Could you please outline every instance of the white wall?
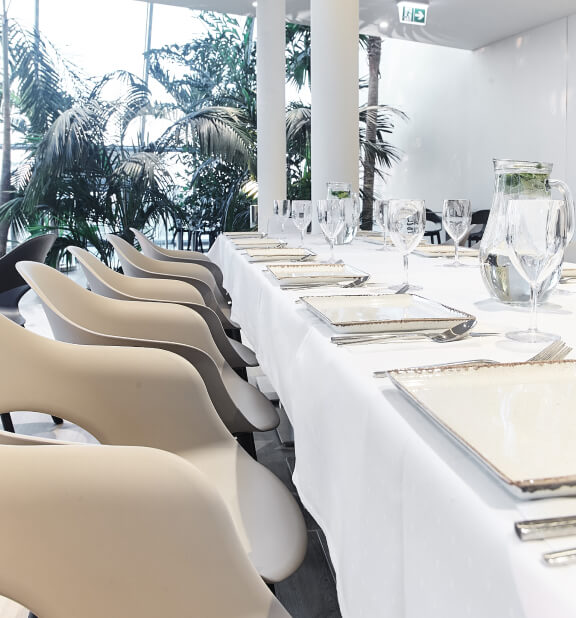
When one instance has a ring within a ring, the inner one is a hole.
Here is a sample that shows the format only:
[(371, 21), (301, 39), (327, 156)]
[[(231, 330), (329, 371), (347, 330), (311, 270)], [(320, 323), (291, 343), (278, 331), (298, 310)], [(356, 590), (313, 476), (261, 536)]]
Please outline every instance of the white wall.
[(445, 197), (470, 197), (474, 210), (490, 207), (493, 186), (492, 157), (547, 161), (554, 163), (553, 176), (565, 180), (576, 190), (576, 15), (560, 20), (473, 52), (436, 47), (387, 39), (383, 47), (380, 102), (398, 106), (410, 115), (410, 120), (397, 126), (391, 141), (404, 151), (403, 161), (395, 167), (387, 183), (380, 191), (387, 197), (425, 197), (427, 206), (438, 212)]
[(428, 208), (441, 212), (443, 199), (450, 197), (466, 197), (468, 190), (466, 179), (466, 157), (470, 137), (466, 130), (466, 103), (469, 97), (467, 74), (473, 52), (396, 40), (386, 39), (382, 48), (380, 102), (399, 108), (410, 117), (407, 121), (396, 121), (396, 127), (389, 141), (403, 152), (402, 161), (394, 166), (385, 186), (378, 189), (385, 197), (424, 198)]

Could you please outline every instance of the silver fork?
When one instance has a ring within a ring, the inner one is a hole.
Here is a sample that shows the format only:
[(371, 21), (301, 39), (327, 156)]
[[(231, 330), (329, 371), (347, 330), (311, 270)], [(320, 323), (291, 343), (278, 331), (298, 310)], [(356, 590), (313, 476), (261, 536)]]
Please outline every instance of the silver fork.
[[(572, 348), (560, 339), (553, 342), (537, 353), (523, 362), (540, 362), (556, 360), (563, 360), (572, 350)], [(423, 369), (439, 367), (448, 367), (473, 364), (483, 364), (490, 365), (501, 364), (501, 362), (489, 359), (472, 359), (470, 360), (460, 361), (409, 368), (407, 369)], [(373, 372), (373, 377), (378, 378), (383, 378), (388, 377), (389, 369), (382, 371), (377, 371)]]
[(526, 362), (537, 362), (555, 360), (563, 360), (573, 349), (565, 343), (562, 339), (558, 339), (547, 346), (537, 354), (527, 360)]

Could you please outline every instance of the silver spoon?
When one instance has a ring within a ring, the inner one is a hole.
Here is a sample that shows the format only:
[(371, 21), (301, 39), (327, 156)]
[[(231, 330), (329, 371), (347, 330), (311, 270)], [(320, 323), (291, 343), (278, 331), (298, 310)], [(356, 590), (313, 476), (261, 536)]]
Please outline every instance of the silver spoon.
[(297, 284), (290, 284), (281, 286), (281, 289), (289, 291), (292, 290), (303, 290), (324, 287), (331, 287), (346, 288), (361, 287), (368, 280), (370, 275), (365, 275), (349, 281), (324, 282)]
[(428, 339), (437, 343), (444, 343), (458, 340), (466, 337), (471, 329), (475, 326), (477, 322), (476, 318), (472, 318), (460, 323), (449, 329), (438, 333), (412, 333), (408, 332), (404, 333), (392, 333), (369, 335), (338, 335), (331, 337), (331, 342), (340, 345), (348, 345), (376, 343), (390, 341), (397, 341), (403, 339)]

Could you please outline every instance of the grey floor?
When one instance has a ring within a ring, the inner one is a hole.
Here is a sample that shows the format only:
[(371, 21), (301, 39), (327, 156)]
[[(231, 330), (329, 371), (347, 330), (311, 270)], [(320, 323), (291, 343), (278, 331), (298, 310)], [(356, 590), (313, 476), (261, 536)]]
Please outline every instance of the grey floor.
[[(337, 618), (341, 616), (338, 605), (334, 574), (323, 533), (312, 517), (302, 507), (308, 530), (308, 551), (304, 562), (297, 572), (286, 580), (276, 585), (276, 595), (294, 618)], [(290, 490), (299, 502), (298, 496), (291, 478), (294, 465), (294, 447), (282, 443), (290, 440), (290, 428), (284, 415), (284, 420), (281, 426), (280, 433), (276, 430), (255, 435), (258, 460), (278, 476)], [(95, 442), (94, 438), (82, 429), (66, 421), (62, 426), (55, 426), (49, 416), (32, 412), (17, 412), (13, 414), (16, 431), (28, 435), (35, 435), (70, 441)], [(45, 336), (52, 336), (44, 313), (35, 295), (30, 291), (21, 301), (21, 310), (27, 321), (26, 328)], [(15, 613), (11, 603), (0, 600), (0, 618), (19, 617), (28, 613)], [(80, 283), (84, 283), (78, 272), (72, 272), (70, 276)], [(251, 376), (251, 381), (256, 384), (257, 371)]]
[[(337, 598), (334, 574), (324, 536), (319, 526), (302, 506), (308, 532), (308, 550), (304, 562), (298, 571), (288, 579), (276, 585), (276, 595), (294, 618), (340, 618), (340, 613)], [(261, 433), (256, 437), (257, 459), (276, 474), (292, 492), (299, 502), (298, 495), (291, 479), (294, 463), (294, 449), (282, 446), (277, 431)]]

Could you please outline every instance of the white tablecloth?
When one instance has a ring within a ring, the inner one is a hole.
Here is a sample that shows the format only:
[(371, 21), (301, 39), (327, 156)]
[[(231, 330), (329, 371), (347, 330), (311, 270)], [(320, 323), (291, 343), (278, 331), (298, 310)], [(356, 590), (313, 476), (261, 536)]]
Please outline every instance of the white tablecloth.
[[(252, 263), (225, 238), (220, 236), (209, 255), (224, 269), (224, 282), (233, 299), (233, 319), (239, 322), (256, 351), (262, 367), (282, 399), (295, 430), (296, 468), (294, 479), (303, 502), (325, 531), (336, 572), (341, 612), (347, 618), (464, 618), (564, 618), (576, 615), (576, 566), (553, 568), (543, 565), (541, 552), (576, 546), (576, 537), (521, 544), (513, 531), (514, 520), (576, 513), (576, 497), (519, 502), (403, 397), (386, 379), (373, 379), (374, 370), (477, 358), (491, 358), (504, 361), (525, 359), (543, 346), (512, 342), (502, 337), (474, 338), (451, 344), (419, 343), (337, 348), (329, 340), (333, 330), (296, 301), (302, 294), (327, 294), (327, 290), (282, 291), (261, 263)], [(422, 295), (478, 316), (478, 330), (503, 332), (527, 326), (528, 314), (524, 308), (511, 308), (490, 299), (480, 279), (478, 267), (455, 269), (440, 266), (445, 260), (410, 257), (411, 281), (423, 286)], [(379, 251), (377, 246), (358, 239), (351, 245), (337, 248), (337, 257), (372, 274), (371, 281), (386, 285), (401, 282), (401, 258), (398, 254)], [(540, 327), (563, 334), (564, 339), (576, 346), (576, 294), (558, 291), (540, 311)], [(320, 239), (308, 238), (306, 244), (326, 259), (328, 253)]]

